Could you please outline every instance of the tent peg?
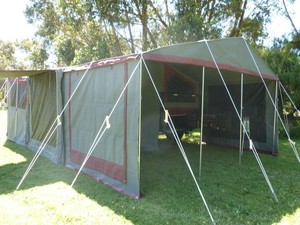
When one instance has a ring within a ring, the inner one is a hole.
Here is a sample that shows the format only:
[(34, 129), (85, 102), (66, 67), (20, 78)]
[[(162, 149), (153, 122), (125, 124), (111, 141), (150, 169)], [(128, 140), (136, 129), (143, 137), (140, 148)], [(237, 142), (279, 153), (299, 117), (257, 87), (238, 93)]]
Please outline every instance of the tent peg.
[(106, 116), (105, 120), (106, 124), (106, 128), (108, 129), (112, 126), (111, 125), (109, 121), (109, 116)]
[(164, 121), (165, 123), (169, 123), (168, 119), (169, 115), (169, 114), (168, 110), (165, 110), (165, 117)]
[(57, 126), (59, 126), (63, 123), (61, 121), (61, 116), (59, 114), (57, 117)]
[(249, 149), (252, 150), (253, 150), (253, 142), (250, 138), (249, 140)]

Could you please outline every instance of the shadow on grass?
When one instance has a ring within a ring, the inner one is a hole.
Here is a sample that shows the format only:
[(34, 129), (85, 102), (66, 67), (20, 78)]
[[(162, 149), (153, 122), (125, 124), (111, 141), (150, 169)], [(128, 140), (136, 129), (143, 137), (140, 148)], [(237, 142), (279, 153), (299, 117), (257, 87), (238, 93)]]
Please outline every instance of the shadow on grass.
[[(280, 202), (275, 203), (254, 157), (251, 152), (245, 152), (241, 166), (238, 165), (238, 152), (224, 148), (212, 146), (205, 146), (203, 154), (202, 177), (198, 178), (200, 186), (217, 224), (272, 224), (280, 221), (283, 216), (294, 213), (300, 206), (300, 188), (299, 165), (288, 150), (283, 149), (279, 157), (273, 157), (266, 155), (260, 155)], [(78, 192), (97, 202), (99, 205), (108, 207), (117, 214), (121, 215), (136, 224), (210, 224), (210, 220), (189, 172), (177, 147), (167, 141), (160, 142), (160, 151), (154, 152), (141, 152), (141, 190), (146, 196), (139, 200), (135, 200), (116, 192), (107, 186), (97, 182), (85, 175), (81, 175), (73, 188)], [(54, 183), (60, 181), (70, 185), (77, 172), (66, 168), (62, 165), (55, 165), (45, 158), (40, 157), (29, 174), (20, 190)], [(33, 156), (32, 152), (7, 140), (5, 147), (25, 157), (28, 161), (17, 164), (7, 164), (0, 167), (0, 194), (7, 194), (13, 192), (24, 173)], [(195, 174), (198, 175), (199, 159), (199, 149), (197, 145), (186, 145), (185, 149)]]
[[(1, 166), (0, 167), (0, 180), (3, 182), (0, 182), (0, 194), (8, 194), (14, 192), (19, 183), (21, 179), (28, 167), (35, 153), (26, 148), (19, 145), (11, 141), (7, 140), (3, 146), (8, 149), (15, 153), (11, 155), (12, 163), (7, 163)], [(63, 181), (70, 182), (65, 175), (70, 174), (68, 170), (62, 165), (56, 165), (52, 163), (44, 157), (39, 157), (35, 164), (20, 188), (20, 190), (28, 189), (36, 186), (40, 186), (50, 184), (59, 181)], [(25, 159), (15, 163), (14, 159), (19, 156)]]

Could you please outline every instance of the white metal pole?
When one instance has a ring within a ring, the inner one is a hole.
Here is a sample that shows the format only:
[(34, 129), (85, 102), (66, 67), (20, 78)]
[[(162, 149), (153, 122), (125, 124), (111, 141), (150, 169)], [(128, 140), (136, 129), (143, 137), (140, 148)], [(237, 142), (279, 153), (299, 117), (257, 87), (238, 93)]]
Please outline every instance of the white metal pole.
[(243, 73), (241, 73), (241, 88), (240, 92), (241, 90), (240, 101), (240, 119), (241, 117), (240, 126), (240, 139), (239, 156), (239, 165), (241, 165), (241, 161), (243, 153), (243, 141), (244, 137), (243, 132), (244, 134), (243, 129), (243, 123), (242, 125), (243, 121)]
[(19, 87), (19, 80), (17, 77), (16, 85), (17, 83), (16, 87), (16, 91), (15, 102), (15, 139), (17, 136), (17, 131), (18, 115), (18, 103)]
[(202, 168), (202, 159), (203, 143), (203, 120), (204, 104), (204, 96), (205, 80), (205, 67), (203, 67), (202, 76), (202, 88), (201, 105), (201, 117), (200, 134), (200, 148), (199, 165), (199, 177), (201, 176)]
[[(272, 154), (274, 154), (274, 150), (275, 142), (277, 139), (275, 138), (276, 134), (276, 130), (277, 118), (276, 110), (274, 110), (274, 114), (273, 127), (273, 135), (272, 140), (273, 138), (272, 145), (273, 143), (272, 150)], [(277, 96), (278, 94), (278, 90), (279, 84), (278, 86), (278, 81), (276, 81), (275, 92), (274, 101), (277, 108), (278, 106), (278, 100)]]
[(141, 169), (140, 165), (141, 161), (141, 147), (142, 129), (142, 94), (143, 70), (142, 57), (139, 62), (139, 67), (140, 65), (139, 72), (139, 109), (138, 116), (139, 114), (138, 121), (138, 180), (140, 186), (141, 181), (140, 176), (141, 178)]

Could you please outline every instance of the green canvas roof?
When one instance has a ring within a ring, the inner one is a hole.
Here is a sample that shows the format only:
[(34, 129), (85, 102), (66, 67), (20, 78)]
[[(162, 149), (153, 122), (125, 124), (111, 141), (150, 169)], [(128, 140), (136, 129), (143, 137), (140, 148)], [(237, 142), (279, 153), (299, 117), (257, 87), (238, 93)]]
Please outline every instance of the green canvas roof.
[(56, 71), (54, 70), (0, 70), (0, 78), (8, 78), (21, 77), (37, 75), (43, 74), (49, 72)]
[[(208, 41), (204, 40), (196, 42), (185, 43), (168, 46), (149, 51), (144, 54), (144, 58), (150, 60), (184, 64), (188, 64), (212, 68), (216, 68), (216, 63), (220, 69), (230, 71), (234, 71), (251, 75), (259, 76), (261, 74), (265, 79), (278, 80), (277, 77), (263, 60), (253, 49), (251, 49), (243, 38), (226, 38), (228, 39), (210, 40)], [(258, 72), (257, 66), (259, 68)]]

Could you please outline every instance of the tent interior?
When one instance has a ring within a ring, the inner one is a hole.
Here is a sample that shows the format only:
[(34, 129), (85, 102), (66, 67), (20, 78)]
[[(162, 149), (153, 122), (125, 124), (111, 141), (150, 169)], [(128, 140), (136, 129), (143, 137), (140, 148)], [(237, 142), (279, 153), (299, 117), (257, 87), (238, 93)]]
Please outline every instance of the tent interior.
[[(241, 73), (223, 70), (221, 72), (235, 106), (232, 103), (220, 76), (216, 69), (192, 65), (167, 63), (151, 61), (147, 61), (150, 73), (156, 85), (163, 103), (170, 114), (179, 136), (186, 132), (201, 127), (201, 118), (202, 96), (204, 101), (203, 106), (203, 141), (208, 144), (212, 144), (235, 147), (239, 147), (240, 139), (240, 120), (237, 114), (242, 112), (243, 121), (247, 123), (247, 130), (259, 150), (277, 155), (276, 117), (273, 105), (267, 94), (260, 77), (244, 74), (242, 78)], [(165, 113), (162, 108), (146, 70), (143, 74), (142, 95), (142, 150), (157, 150), (157, 134), (160, 132), (168, 133), (168, 127), (164, 122)], [(275, 99), (275, 94), (276, 82), (272, 81), (265, 81), (269, 91)], [(249, 143), (245, 139), (245, 148), (249, 149)], [(204, 87), (202, 84), (204, 75)]]

